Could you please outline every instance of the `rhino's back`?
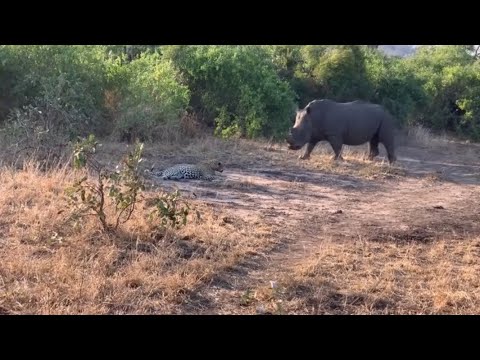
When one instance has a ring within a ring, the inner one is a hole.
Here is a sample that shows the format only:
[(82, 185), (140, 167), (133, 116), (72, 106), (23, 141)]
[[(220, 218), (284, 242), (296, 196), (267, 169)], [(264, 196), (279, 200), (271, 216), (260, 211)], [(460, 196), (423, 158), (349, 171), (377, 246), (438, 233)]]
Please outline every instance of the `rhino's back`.
[(382, 106), (364, 101), (359, 100), (350, 102), (341, 103), (328, 100), (312, 101), (312, 114), (314, 131), (319, 139), (331, 136), (341, 136), (346, 144), (351, 145), (356, 145), (361, 144), (369, 140), (378, 130), (383, 121), (389, 118)]
[(388, 117), (388, 115), (381, 105), (371, 103), (365, 101), (357, 100), (355, 101), (342, 103), (330, 101), (316, 102), (312, 105), (312, 109), (314, 122), (323, 122), (329, 126), (355, 126), (357, 123), (360, 127), (362, 124), (377, 123)]

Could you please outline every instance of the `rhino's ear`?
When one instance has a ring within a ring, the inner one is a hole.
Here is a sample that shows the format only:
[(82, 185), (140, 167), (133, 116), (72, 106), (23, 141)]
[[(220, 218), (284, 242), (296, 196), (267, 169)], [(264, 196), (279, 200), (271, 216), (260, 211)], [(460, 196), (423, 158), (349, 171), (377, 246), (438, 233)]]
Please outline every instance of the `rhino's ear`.
[(308, 105), (305, 109), (307, 114), (310, 114), (311, 110), (311, 109)]

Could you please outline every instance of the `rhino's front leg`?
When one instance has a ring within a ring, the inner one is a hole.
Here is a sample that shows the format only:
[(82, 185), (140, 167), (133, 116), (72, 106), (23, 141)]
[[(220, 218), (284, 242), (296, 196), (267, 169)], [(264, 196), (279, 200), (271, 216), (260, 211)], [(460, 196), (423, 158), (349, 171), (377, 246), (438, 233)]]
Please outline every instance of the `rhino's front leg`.
[(316, 142), (309, 142), (307, 145), (306, 149), (304, 153), (304, 154), (299, 156), (299, 159), (306, 160), (310, 158), (310, 155), (314, 148), (316, 144)]

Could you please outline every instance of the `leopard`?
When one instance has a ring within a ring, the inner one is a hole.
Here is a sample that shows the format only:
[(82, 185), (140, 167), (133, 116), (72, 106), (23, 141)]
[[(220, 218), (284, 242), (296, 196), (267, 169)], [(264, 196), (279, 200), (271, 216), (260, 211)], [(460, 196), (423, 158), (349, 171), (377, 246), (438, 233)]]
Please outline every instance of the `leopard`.
[(198, 165), (190, 164), (178, 164), (170, 167), (162, 171), (155, 173), (153, 172), (154, 175), (160, 177), (164, 180), (180, 180), (184, 179), (193, 180), (204, 180), (211, 181), (215, 179), (215, 172), (223, 172), (224, 168), (223, 164), (219, 160), (215, 160), (196, 164)]

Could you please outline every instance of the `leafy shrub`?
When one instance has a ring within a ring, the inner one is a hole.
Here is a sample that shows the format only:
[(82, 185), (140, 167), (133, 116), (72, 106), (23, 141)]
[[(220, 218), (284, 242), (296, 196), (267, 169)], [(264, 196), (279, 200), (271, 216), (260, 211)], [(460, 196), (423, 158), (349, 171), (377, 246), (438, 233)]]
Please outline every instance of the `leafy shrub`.
[(1, 76), (8, 81), (2, 84), (0, 96), (9, 100), (10, 107), (4, 110), (4, 124), (7, 141), (13, 144), (16, 152), (27, 150), (41, 158), (57, 151), (77, 136), (86, 134), (91, 131), (100, 132), (103, 122), (103, 112), (104, 92), (108, 86), (107, 65), (104, 48), (100, 46), (63, 46), (53, 45), (11, 46), (2, 45), (0, 49)]
[(49, 45), (7, 46), (3, 45), (1, 50), (3, 70), (7, 72), (14, 78), (10, 92), (19, 99), (20, 105), (31, 103), (36, 100), (41, 100), (51, 103), (54, 99), (66, 109), (76, 109), (83, 112), (85, 116), (91, 119), (96, 117), (97, 113), (102, 109), (104, 92), (107, 84), (105, 50), (103, 46), (71, 46)]
[[(163, 230), (169, 226), (172, 228), (177, 229), (187, 224), (189, 214), (191, 213), (191, 206), (187, 203), (183, 202), (183, 206), (180, 192), (177, 190), (171, 193), (165, 193), (154, 198), (153, 202), (154, 210), (150, 213), (149, 218), (158, 223), (159, 228)], [(200, 218), (200, 213), (196, 211), (197, 218)]]
[[(150, 139), (154, 136), (158, 138), (164, 133), (166, 128), (178, 128), (180, 124), (180, 119), (185, 111), (189, 101), (189, 91), (187, 87), (179, 83), (177, 73), (170, 61), (162, 60), (158, 53), (152, 54), (142, 54), (140, 58), (133, 61), (125, 66), (125, 75), (126, 83), (122, 91), (122, 99), (120, 107), (120, 114), (115, 129), (122, 134), (127, 134), (133, 138)], [(155, 132), (156, 128), (160, 131)]]
[[(124, 223), (129, 220), (136, 206), (139, 194), (144, 188), (143, 180), (140, 176), (138, 166), (142, 159), (143, 144), (137, 143), (133, 151), (124, 158), (121, 169), (113, 172), (109, 171), (100, 165), (94, 158), (98, 143), (92, 134), (86, 139), (84, 139), (76, 144), (73, 153), (73, 164), (74, 168), (79, 169), (86, 167), (92, 168), (97, 174), (96, 182), (88, 182), (88, 176), (84, 176), (76, 180), (74, 184), (66, 190), (70, 203), (74, 210), (72, 218), (79, 219), (84, 216), (94, 214), (100, 222), (104, 230), (116, 230), (120, 223)], [(115, 224), (113, 225), (108, 222), (106, 209), (107, 205), (106, 201), (107, 197), (111, 199), (114, 205), (115, 213)]]
[(467, 52), (465, 46), (440, 46), (436, 47), (426, 46), (420, 48), (415, 56), (405, 61), (406, 67), (421, 80), (424, 94), (426, 101), (419, 106), (419, 123), (432, 129), (453, 131), (459, 134), (467, 135), (473, 138), (478, 138), (479, 116), (477, 104), (480, 93), (480, 69), (474, 58)]
[(215, 126), (215, 133), (223, 137), (228, 137), (236, 135), (252, 138), (260, 136), (280, 136), (288, 127), (294, 108), (294, 94), (287, 82), (281, 80), (278, 75), (266, 49), (259, 46), (169, 46), (162, 49), (164, 57), (173, 61), (174, 65), (180, 70), (192, 94), (191, 107), (198, 111), (206, 110), (207, 115), (206, 124)]
[(417, 109), (423, 104), (425, 104), (426, 98), (423, 92), (421, 80), (406, 68), (402, 60), (395, 58), (390, 58), (376, 51), (368, 51), (365, 58), (366, 71), (368, 80), (372, 89), (371, 101), (382, 105), (391, 112), (398, 121), (399, 126), (416, 122), (413, 118)]

